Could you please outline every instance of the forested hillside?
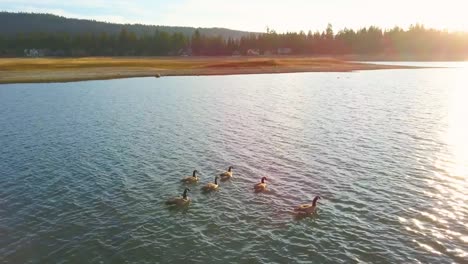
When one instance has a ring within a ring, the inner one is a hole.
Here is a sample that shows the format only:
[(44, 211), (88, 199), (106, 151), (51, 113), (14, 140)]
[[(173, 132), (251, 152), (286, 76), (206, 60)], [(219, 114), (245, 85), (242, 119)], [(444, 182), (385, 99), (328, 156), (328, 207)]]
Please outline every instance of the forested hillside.
[[(50, 14), (24, 13), (20, 13), (0, 12), (0, 35), (9, 36), (21, 33), (25, 34), (30, 33), (66, 33), (72, 35), (90, 33), (98, 34), (102, 33), (111, 34), (118, 34), (123, 28), (140, 36), (153, 33), (157, 30), (169, 33), (181, 33), (187, 36), (191, 36), (197, 28), (185, 27), (162, 26), (133, 24), (123, 24), (109, 23), (90, 20), (67, 18)], [(209, 36), (220, 36), (224, 38), (239, 38), (249, 33), (247, 32), (221, 28), (199, 28), (200, 32), (204, 35)]]
[(148, 56), (201, 55), (205, 56), (228, 55), (292, 55), (339, 56), (356, 55), (360, 58), (372, 57), (385, 59), (432, 60), (463, 60), (468, 58), (468, 32), (452, 32), (427, 28), (417, 24), (405, 29), (400, 28), (384, 29), (372, 26), (356, 30), (350, 29), (343, 29), (336, 32), (330, 23), (324, 31), (278, 33), (271, 29), (264, 33), (254, 33), (212, 28), (169, 27), (136, 25), (123, 25), (85, 20), (71, 19), (50, 15), (0, 13), (0, 56), (76, 56)]

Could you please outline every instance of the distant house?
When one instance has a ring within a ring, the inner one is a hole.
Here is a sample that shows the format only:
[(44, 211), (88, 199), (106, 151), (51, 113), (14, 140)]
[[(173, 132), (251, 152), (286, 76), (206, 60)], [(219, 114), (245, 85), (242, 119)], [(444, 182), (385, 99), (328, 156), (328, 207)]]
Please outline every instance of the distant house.
[(181, 56), (192, 56), (192, 50), (191, 48), (187, 48), (185, 49), (181, 49), (178, 51), (178, 55)]
[(287, 55), (292, 53), (292, 49), (290, 48), (278, 48), (277, 50), (277, 54), (280, 55)]
[(27, 57), (39, 57), (41, 55), (39, 50), (35, 49), (25, 49), (24, 51), (24, 55)]
[(260, 53), (258, 49), (256, 50), (252, 49), (248, 49), (247, 51), (247, 55), (252, 56), (256, 56), (260, 55)]
[[(55, 53), (48, 49), (36, 49), (32, 48), (34, 49), (24, 49), (24, 56), (29, 57), (36, 57), (53, 56), (59, 56), (55, 54)], [(65, 53), (63, 51), (58, 51), (60, 55), (62, 52)]]

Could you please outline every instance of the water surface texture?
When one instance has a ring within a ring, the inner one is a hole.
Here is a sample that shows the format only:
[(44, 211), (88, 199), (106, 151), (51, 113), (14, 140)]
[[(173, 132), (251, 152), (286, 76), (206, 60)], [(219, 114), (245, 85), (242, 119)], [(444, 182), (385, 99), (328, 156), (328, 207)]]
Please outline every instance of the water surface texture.
[[(453, 64), (458, 68), (406, 70), (388, 70), (346, 73), (308, 73), (231, 76), (144, 78), (69, 83), (0, 85), (0, 261), (6, 263), (216, 263), (224, 262), (242, 263), (468, 263), (468, 68), (466, 64)], [(164, 203), (168, 198), (181, 194), (185, 186), (178, 181), (195, 169), (201, 172), (202, 184), (191, 187), (192, 204), (186, 209), (170, 210)], [(295, 205), (310, 202), (315, 195), (322, 195), (316, 217), (297, 220), (290, 213)], [(231, 165), (235, 167), (233, 180), (221, 183), (218, 193), (203, 194), (199, 188)], [(269, 193), (255, 194), (252, 187), (263, 175), (268, 177)]]

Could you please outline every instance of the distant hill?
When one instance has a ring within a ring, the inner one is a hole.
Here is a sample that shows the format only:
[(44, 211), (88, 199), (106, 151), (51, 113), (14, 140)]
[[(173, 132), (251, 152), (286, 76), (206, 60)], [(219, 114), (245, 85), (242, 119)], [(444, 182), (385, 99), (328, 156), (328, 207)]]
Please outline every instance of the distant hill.
[[(15, 35), (19, 33), (26, 33), (37, 32), (50, 33), (65, 32), (69, 34), (94, 33), (100, 33), (105, 32), (111, 34), (118, 34), (124, 26), (128, 31), (133, 32), (138, 35), (148, 34), (152, 34), (155, 30), (164, 31), (171, 33), (177, 32), (189, 36), (197, 29), (193, 27), (182, 27), (164, 26), (133, 24), (120, 24), (81, 19), (67, 18), (50, 14), (26, 13), (22, 13), (0, 12), (0, 35)], [(241, 31), (222, 28), (199, 28), (200, 33), (207, 36), (221, 36), (226, 39), (230, 37), (237, 39), (243, 36), (250, 34), (250, 32)]]

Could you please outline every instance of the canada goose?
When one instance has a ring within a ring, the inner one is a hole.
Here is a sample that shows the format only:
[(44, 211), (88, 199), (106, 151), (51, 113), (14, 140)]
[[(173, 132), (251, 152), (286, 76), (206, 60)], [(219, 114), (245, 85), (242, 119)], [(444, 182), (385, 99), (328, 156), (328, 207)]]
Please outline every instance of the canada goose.
[(187, 205), (190, 203), (191, 199), (187, 196), (187, 192), (191, 190), (189, 188), (185, 188), (184, 192), (183, 193), (181, 198), (180, 196), (178, 197), (172, 198), (167, 201), (166, 202), (167, 205), (171, 205), (182, 206)]
[(182, 179), (181, 182), (188, 183), (196, 183), (198, 182), (200, 178), (195, 174), (199, 172), (196, 170), (194, 170), (192, 176), (189, 176)]
[(233, 176), (233, 171), (232, 173), (233, 166), (229, 166), (228, 170), (227, 171), (220, 174), (219, 176), (224, 180), (229, 179)]
[(202, 186), (202, 190), (206, 192), (218, 190), (219, 186), (217, 182), (218, 178), (218, 176), (216, 176), (214, 182), (215, 183), (209, 183), (203, 187)]
[(312, 204), (306, 204), (300, 205), (293, 210), (301, 214), (311, 214), (315, 212), (316, 211), (317, 203), (318, 200), (322, 198), (319, 196), (315, 196), (315, 197), (312, 202)]
[(266, 185), (265, 180), (268, 178), (266, 177), (262, 177), (261, 182), (254, 185), (254, 188), (255, 192), (261, 192), (266, 190)]

